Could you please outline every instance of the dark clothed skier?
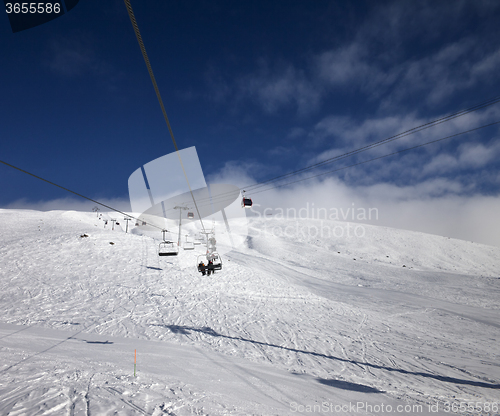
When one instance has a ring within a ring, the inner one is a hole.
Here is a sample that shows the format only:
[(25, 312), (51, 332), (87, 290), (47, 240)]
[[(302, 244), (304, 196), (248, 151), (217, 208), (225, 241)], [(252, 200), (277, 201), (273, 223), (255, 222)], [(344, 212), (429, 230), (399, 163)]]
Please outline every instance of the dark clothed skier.
[(212, 261), (211, 259), (208, 263), (207, 269), (208, 267), (208, 275), (212, 274), (210, 273), (215, 273), (214, 266)]

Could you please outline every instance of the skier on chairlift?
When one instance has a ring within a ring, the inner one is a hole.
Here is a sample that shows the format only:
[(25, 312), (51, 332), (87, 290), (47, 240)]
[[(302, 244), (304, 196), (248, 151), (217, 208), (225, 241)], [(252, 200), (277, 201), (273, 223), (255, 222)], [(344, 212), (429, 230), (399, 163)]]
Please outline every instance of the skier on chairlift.
[(213, 262), (212, 260), (209, 260), (207, 268), (208, 269), (208, 273), (209, 277), (211, 273), (215, 274), (215, 272)]
[(198, 267), (199, 270), (202, 274), (204, 277), (206, 274), (206, 268), (204, 263), (202, 262), (201, 261)]

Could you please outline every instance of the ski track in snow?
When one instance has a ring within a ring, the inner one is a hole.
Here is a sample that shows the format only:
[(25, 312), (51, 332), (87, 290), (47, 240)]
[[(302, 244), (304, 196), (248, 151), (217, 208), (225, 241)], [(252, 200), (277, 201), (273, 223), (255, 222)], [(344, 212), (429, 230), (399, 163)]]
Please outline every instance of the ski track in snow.
[[(500, 249), (469, 242), (367, 225), (365, 238), (317, 238), (303, 234), (274, 236), (269, 230), (298, 225), (284, 220), (253, 220), (246, 246), (225, 256), (223, 270), (210, 277), (200, 275), (195, 267), (197, 251), (182, 251), (176, 259), (157, 256), (158, 240), (107, 226), (93, 214), (79, 212), (0, 210), (1, 292), (0, 348), (3, 358), (0, 370), (0, 415), (62, 414), (66, 415), (137, 414), (159, 415), (292, 414), (291, 404), (316, 405), (327, 402), (336, 405), (360, 402), (427, 406), (438, 403), (442, 413), (446, 402), (500, 402), (499, 333)], [(133, 349), (138, 354), (138, 375), (133, 377)], [(297, 220), (302, 228), (317, 226), (316, 220)], [(475, 411), (463, 414), (496, 414)], [(331, 222), (342, 228), (346, 223)]]

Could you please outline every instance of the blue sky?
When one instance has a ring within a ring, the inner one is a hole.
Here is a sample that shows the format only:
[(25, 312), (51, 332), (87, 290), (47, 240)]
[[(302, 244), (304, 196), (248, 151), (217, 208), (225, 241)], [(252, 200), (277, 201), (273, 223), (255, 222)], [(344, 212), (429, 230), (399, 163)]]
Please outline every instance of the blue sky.
[[(227, 182), (242, 186), (261, 181), (358, 148), (500, 95), (500, 3), (496, 1), (352, 1), (281, 1), (131, 1), (179, 148), (195, 146), (208, 182)], [(0, 21), (1, 81), (0, 97), (1, 159), (95, 199), (111, 201), (125, 210), (128, 198), (127, 179), (140, 166), (174, 150), (123, 1), (82, 0), (71, 12), (42, 26), (12, 34), (6, 14)], [(498, 221), (500, 178), (499, 126), (493, 126), (470, 134), (284, 188), (254, 195), (261, 207), (296, 206), (307, 203), (328, 206), (378, 206), (380, 214), (378, 224), (407, 228), (498, 244), (483, 221)], [(5, 166), (0, 166), (0, 207), (65, 208), (80, 203), (63, 192)], [(333, 169), (500, 120), (500, 103), (326, 167)]]

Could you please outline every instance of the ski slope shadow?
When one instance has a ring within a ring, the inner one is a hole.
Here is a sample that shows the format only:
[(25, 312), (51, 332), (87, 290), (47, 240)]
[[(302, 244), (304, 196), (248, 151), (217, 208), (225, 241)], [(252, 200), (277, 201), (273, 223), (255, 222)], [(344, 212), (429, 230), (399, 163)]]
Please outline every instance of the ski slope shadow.
[[(175, 333), (184, 335), (188, 335), (192, 332), (197, 332), (216, 337), (220, 337), (233, 340), (251, 343), (255, 345), (265, 346), (289, 351), (297, 353), (310, 355), (336, 361), (358, 365), (367, 366), (371, 368), (400, 373), (406, 375), (430, 378), (443, 382), (461, 385), (469, 385), (482, 388), (495, 389), (500, 389), (500, 384), (496, 384), (478, 381), (461, 379), (457, 378), (422, 372), (415, 372), (402, 369), (342, 358), (340, 357), (309, 351), (297, 349), (240, 337), (231, 336), (218, 333), (210, 327), (194, 327), (174, 325), (154, 325), (166, 328)], [(322, 384), (344, 389), (349, 389), (357, 391), (372, 392), (380, 392), (370, 387), (344, 382), (337, 380), (317, 379)], [(354, 390), (364, 388), (368, 390)]]
[(84, 342), (88, 344), (110, 345), (115, 343), (107, 340), (105, 341), (100, 341), (83, 339), (72, 337), (69, 338), (71, 339)]
[(317, 378), (316, 380), (321, 384), (344, 390), (348, 390), (353, 391), (367, 393), (384, 393), (384, 392), (375, 388), (368, 386), (345, 381), (341, 380), (331, 379), (327, 379)]

